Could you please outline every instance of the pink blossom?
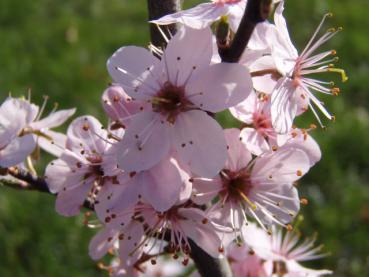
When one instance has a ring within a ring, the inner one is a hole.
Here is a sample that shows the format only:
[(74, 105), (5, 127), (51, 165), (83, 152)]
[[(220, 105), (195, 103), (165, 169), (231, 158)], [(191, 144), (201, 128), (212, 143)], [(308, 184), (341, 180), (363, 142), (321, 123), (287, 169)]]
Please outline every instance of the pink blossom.
[(336, 55), (336, 51), (332, 50), (317, 54), (313, 54), (319, 47), (340, 31), (340, 28), (336, 29), (330, 29), (318, 39), (317, 36), (326, 18), (332, 16), (329, 14), (325, 15), (322, 21), (303, 51), (299, 54), (290, 39), (285, 19), (282, 14), (284, 9), (284, 1), (281, 1), (276, 10), (274, 19), (276, 26), (276, 33), (274, 45), (272, 48), (272, 56), (276, 67), (278, 71), (283, 77), (278, 80), (273, 91), (271, 100), (272, 104), (271, 108), (272, 122), (277, 132), (282, 133), (287, 133), (290, 129), (295, 116), (301, 108), (306, 110), (308, 106), (313, 112), (320, 124), (323, 126), (315, 109), (313, 103), (330, 121), (334, 118), (317, 98), (315, 92), (332, 95), (336, 95), (340, 92), (338, 88), (332, 88), (332, 82), (326, 82), (311, 78), (309, 75), (318, 73), (329, 72), (341, 73), (343, 82), (347, 80), (345, 73), (342, 69), (332, 67), (331, 63), (336, 61), (336, 57), (327, 59), (327, 57)]
[(283, 274), (283, 276), (296, 277), (294, 276), (300, 277), (307, 276), (312, 277), (332, 274), (331, 270), (314, 270), (303, 267), (300, 263), (301, 262), (318, 259), (326, 256), (326, 254), (321, 254), (322, 246), (315, 247), (314, 244), (316, 239), (306, 239), (300, 244), (300, 236), (291, 231), (284, 234), (281, 229), (274, 228), (271, 235), (267, 235), (263, 230), (252, 224), (248, 226), (244, 227), (245, 241), (247, 246), (260, 257), (266, 261), (264, 266), (266, 270), (271, 271), (277, 276)]
[(195, 178), (194, 185), (195, 192), (193, 198), (195, 202), (201, 204), (209, 201), (218, 195), (218, 201), (210, 208), (209, 212), (218, 224), (230, 226), (235, 230), (235, 235), (238, 236), (243, 224), (248, 222), (248, 216), (255, 218), (260, 225), (266, 230), (265, 224), (277, 224), (284, 226), (292, 220), (299, 210), (300, 206), (300, 202), (297, 191), (292, 183), (297, 180), (309, 170), (309, 158), (303, 150), (288, 144), (280, 148), (266, 152), (262, 155), (253, 159), (245, 144), (240, 139), (240, 131), (236, 129), (227, 129), (225, 131), (228, 147), (228, 158), (225, 166), (218, 176), (212, 179)]
[(115, 157), (115, 153), (110, 153), (112, 143), (109, 139), (107, 131), (103, 129), (101, 123), (96, 119), (90, 116), (84, 116), (74, 120), (68, 128), (67, 135), (66, 149), (61, 155), (59, 159), (53, 161), (47, 166), (45, 176), (51, 192), (58, 193), (56, 204), (56, 210), (61, 214), (67, 216), (72, 216), (78, 214), (81, 206), (87, 198), (94, 203), (97, 193), (101, 186), (116, 183), (118, 182), (117, 177), (121, 172), (117, 167)]
[(65, 139), (63, 135), (49, 130), (62, 124), (71, 116), (75, 113), (75, 109), (55, 111), (51, 112), (47, 117), (40, 119), (46, 104), (45, 102), (40, 111), (39, 107), (29, 102), (28, 100), (8, 97), (0, 107), (0, 167), (7, 167), (16, 165), (24, 161), (26, 157), (32, 153), (37, 144), (50, 153), (56, 155), (60, 154), (60, 149), (49, 142), (65, 143)]
[[(119, 166), (127, 171), (137, 171), (149, 169), (160, 161), (172, 149), (178, 152), (178, 157), (180, 161), (188, 165), (193, 172), (202, 176), (213, 177), (223, 167), (226, 157), (226, 146), (221, 127), (207, 112), (219, 112), (237, 104), (247, 97), (251, 90), (251, 79), (246, 68), (238, 64), (210, 64), (212, 56), (212, 35), (210, 29), (196, 30), (188, 28), (182, 28), (169, 42), (163, 54), (161, 61), (145, 49), (131, 46), (119, 49), (108, 61), (108, 69), (115, 82), (119, 83), (132, 98), (145, 101), (151, 103), (151, 109), (142, 111), (134, 115), (121, 142), (118, 160)], [(192, 42), (196, 42), (196, 47), (192, 47)]]
[[(176, 205), (164, 212), (157, 212), (151, 205), (140, 202), (131, 208), (123, 209), (115, 207), (107, 210), (107, 215), (104, 220), (106, 226), (104, 230), (98, 238), (93, 240), (90, 249), (90, 253), (93, 258), (99, 259), (109, 247), (108, 243), (113, 243), (114, 238), (119, 238), (119, 244), (125, 244), (119, 247), (119, 254), (120, 260), (124, 262), (126, 266), (130, 266), (134, 265), (143, 253), (148, 253), (155, 247), (158, 253), (162, 253), (165, 246), (171, 254), (176, 260), (180, 255), (184, 255), (182, 261), (184, 265), (188, 265), (191, 246), (188, 239), (191, 239), (200, 247), (214, 257), (218, 256), (221, 243), (220, 239), (214, 228), (213, 224), (203, 211), (196, 208), (187, 207), (183, 204)], [(156, 258), (152, 257), (152, 263), (156, 263)], [(165, 238), (168, 242), (164, 241), (164, 236), (169, 236)], [(133, 227), (135, 231), (129, 232)]]

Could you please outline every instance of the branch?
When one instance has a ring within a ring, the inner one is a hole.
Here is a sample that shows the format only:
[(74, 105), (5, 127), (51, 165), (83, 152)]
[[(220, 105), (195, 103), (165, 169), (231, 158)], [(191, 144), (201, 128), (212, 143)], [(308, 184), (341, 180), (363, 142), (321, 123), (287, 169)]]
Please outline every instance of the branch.
[[(148, 12), (149, 21), (154, 20), (159, 18), (168, 14), (175, 13), (181, 9), (181, 4), (182, 0), (147, 0), (149, 14)], [(150, 24), (150, 29), (151, 41), (154, 46), (159, 47), (163, 47), (166, 43), (163, 37), (158, 28), (155, 24)], [(171, 34), (175, 34), (177, 29), (175, 24), (171, 24), (164, 28), (163, 30), (169, 38)]]
[[(4, 179), (0, 181), (4, 186), (9, 187), (14, 189), (32, 191), (37, 191), (52, 194), (48, 187), (48, 185), (44, 178), (41, 178), (33, 175), (29, 172), (23, 169), (15, 167), (11, 167), (7, 169), (0, 168), (0, 175), (9, 175), (15, 178), (14, 180), (8, 180)], [(94, 210), (93, 204), (89, 200), (85, 200), (83, 207), (90, 210)]]
[(272, 0), (248, 0), (246, 8), (243, 17), (241, 21), (238, 29), (231, 44), (224, 46), (220, 45), (219, 49), (219, 53), (221, 57), (223, 62), (227, 62), (234, 63), (238, 62), (244, 51), (257, 24), (264, 21), (269, 17), (272, 7)]
[(209, 255), (198, 246), (189, 238), (189, 242), (191, 247), (191, 257), (195, 264), (197, 269), (202, 277), (209, 277), (207, 276), (215, 277), (232, 277), (232, 272), (229, 265), (227, 258), (219, 259), (215, 259)]

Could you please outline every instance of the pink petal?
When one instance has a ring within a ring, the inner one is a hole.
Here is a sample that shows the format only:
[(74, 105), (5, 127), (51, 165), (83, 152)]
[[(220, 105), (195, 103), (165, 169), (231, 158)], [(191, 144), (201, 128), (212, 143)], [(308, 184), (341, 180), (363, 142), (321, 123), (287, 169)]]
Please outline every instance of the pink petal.
[(86, 182), (86, 183), (75, 187), (75, 188), (64, 191), (59, 192), (57, 196), (56, 203), (56, 211), (60, 214), (67, 217), (78, 215), (80, 212), (81, 206), (84, 202), (87, 197), (87, 195), (90, 190), (92, 186), (92, 182)]
[(237, 119), (243, 122), (248, 124), (252, 124), (253, 122), (253, 115), (257, 110), (257, 105), (258, 101), (256, 92), (252, 91), (246, 99), (237, 105), (229, 109), (232, 115)]
[[(168, 80), (173, 84), (179, 86), (184, 86), (188, 81), (190, 79), (202, 70), (208, 68), (213, 54), (212, 43), (212, 31), (208, 28), (198, 30), (186, 27), (182, 27), (177, 33), (169, 42), (166, 48), (161, 62), (163, 68), (166, 68), (168, 76)], [(196, 47), (190, 47), (193, 42), (196, 42)]]
[(198, 209), (192, 208), (183, 208), (178, 210), (178, 214), (182, 216), (186, 219), (180, 221), (179, 223), (184, 235), (192, 239), (196, 244), (210, 255), (214, 257), (219, 257), (219, 248), (221, 244), (221, 241), (215, 230), (213, 226), (210, 222), (204, 224), (202, 221), (205, 217), (202, 211)]
[(256, 129), (250, 128), (243, 128), (241, 132), (240, 137), (242, 138), (242, 142), (246, 145), (247, 149), (253, 154), (258, 156), (267, 151), (270, 150), (270, 147), (264, 136), (259, 133)]
[(228, 158), (225, 165), (225, 168), (231, 170), (232, 172), (236, 172), (244, 168), (248, 165), (252, 158), (251, 154), (243, 142), (240, 141), (240, 136), (241, 134), (239, 129), (231, 128), (233, 129), (225, 129), (224, 132), (227, 144), (228, 154)]
[(165, 16), (156, 20), (150, 22), (155, 23), (161, 25), (166, 25), (174, 23), (181, 23), (192, 28), (199, 29), (204, 29), (210, 26), (212, 23), (220, 18), (220, 16), (225, 14), (226, 10), (221, 6), (214, 5), (213, 3), (204, 3), (198, 5), (193, 8), (189, 9)]
[[(252, 80), (254, 87), (256, 91), (268, 94), (272, 93), (277, 83), (278, 79), (277, 79), (271, 74), (267, 74), (261, 76), (253, 77)], [(250, 69), (251, 72), (274, 69), (274, 71), (276, 67), (273, 58), (270, 56), (263, 56), (255, 61), (251, 66)]]
[(272, 95), (271, 100), (271, 111), (272, 123), (273, 127), (277, 133), (286, 134), (291, 128), (298, 109), (297, 102), (294, 96), (295, 87), (292, 82), (292, 81), (287, 78), (282, 78), (278, 83)]
[(147, 99), (156, 92), (160, 90), (160, 88), (155, 77), (149, 72), (152, 70), (159, 67), (159, 60), (145, 48), (132, 46), (124, 47), (117, 50), (109, 59), (107, 63), (107, 66), (109, 73), (115, 82), (122, 86), (129, 96), (139, 99)]
[(222, 189), (223, 185), (219, 175), (217, 176), (213, 179), (195, 178), (193, 183), (194, 193), (192, 200), (197, 204), (202, 205), (208, 203), (217, 196), (220, 190)]
[(72, 109), (64, 110), (60, 110), (52, 113), (46, 117), (38, 121), (30, 123), (30, 127), (36, 130), (40, 130), (44, 128), (53, 128), (57, 127), (61, 125), (71, 117), (75, 113), (76, 109), (74, 108)]
[(218, 112), (236, 105), (246, 99), (252, 90), (252, 83), (250, 75), (246, 67), (239, 64), (231, 63), (223, 63), (219, 64), (212, 64), (209, 68), (198, 73), (194, 79), (191, 79), (186, 88), (186, 95), (190, 101), (202, 109), (211, 112)]
[(48, 164), (45, 171), (45, 177), (48, 184), (49, 189), (52, 193), (56, 193), (60, 191), (61, 191), (65, 184), (66, 179), (71, 173), (71, 169), (65, 161), (61, 159), (57, 159)]
[(121, 240), (119, 240), (119, 257), (122, 262), (128, 265), (133, 265), (141, 255), (142, 254), (141, 250), (138, 250), (134, 251), (141, 241), (143, 237), (144, 232), (142, 224), (135, 221), (133, 221), (125, 228), (124, 229), (124, 238)]
[(101, 138), (108, 139), (107, 131), (103, 127), (101, 123), (95, 118), (91, 116), (81, 116), (72, 121), (68, 129), (67, 134), (67, 140), (66, 144), (68, 149), (78, 152), (82, 150), (87, 151), (91, 153), (96, 153), (103, 154), (109, 145), (107, 145), (107, 142)]
[(102, 258), (108, 251), (109, 249), (113, 247), (118, 235), (118, 231), (108, 228), (104, 228), (104, 229), (94, 236), (90, 242), (89, 247), (89, 253), (90, 257), (94, 260), (98, 260)]
[(237, 32), (237, 30), (245, 10), (246, 4), (247, 1), (241, 0), (243, 1), (237, 2), (239, 3), (229, 4), (227, 5), (228, 11), (227, 16), (228, 14), (228, 19), (230, 27), (233, 32)]
[(128, 172), (145, 170), (149, 169), (158, 163), (168, 152), (170, 147), (170, 143), (168, 129), (169, 127), (167, 122), (162, 119), (160, 114), (152, 112), (142, 112), (136, 116), (127, 129), (125, 134), (122, 140), (119, 144), (118, 163), (120, 168)]
[(291, 183), (297, 180), (305, 174), (309, 170), (310, 166), (310, 161), (308, 157), (305, 152), (295, 147), (286, 145), (275, 151), (271, 151), (260, 157), (256, 161), (252, 171), (252, 177), (265, 180), (266, 182), (285, 183)]
[(135, 114), (147, 108), (148, 104), (145, 102), (137, 100), (133, 100), (130, 96), (127, 95), (123, 88), (118, 85), (112, 85), (104, 91), (102, 98), (102, 104), (106, 114), (114, 121), (120, 121), (125, 127), (130, 121), (130, 117)]
[(0, 149), (0, 167), (6, 168), (12, 166), (14, 166), (24, 161), (28, 155), (32, 153), (36, 146), (35, 139), (33, 135), (29, 134), (24, 136), (13, 139), (4, 149)]
[(178, 201), (182, 186), (184, 181), (181, 177), (180, 172), (178, 165), (172, 157), (171, 159), (164, 159), (151, 169), (147, 171), (140, 174), (140, 180), (142, 191), (142, 195), (145, 200), (152, 205), (154, 209), (160, 212), (163, 212), (167, 210), (171, 207)]
[(301, 133), (294, 138), (290, 138), (287, 143), (293, 147), (299, 148), (300, 149), (304, 151), (307, 155), (310, 161), (310, 165), (311, 167), (317, 163), (321, 158), (322, 154), (319, 146), (312, 136), (311, 136), (307, 134), (305, 135)]
[(226, 143), (222, 129), (218, 123), (204, 112), (195, 110), (179, 114), (172, 129), (173, 147), (177, 150), (180, 161), (188, 165), (192, 172), (201, 176), (210, 178), (215, 176), (224, 166), (227, 154), (226, 149)]
[(37, 139), (37, 143), (42, 149), (55, 156), (58, 157), (62, 154), (66, 146), (67, 137), (64, 134), (56, 132), (49, 130), (43, 130), (43, 134), (52, 139), (53, 140), (49, 140), (49, 139), (42, 136), (38, 136)]

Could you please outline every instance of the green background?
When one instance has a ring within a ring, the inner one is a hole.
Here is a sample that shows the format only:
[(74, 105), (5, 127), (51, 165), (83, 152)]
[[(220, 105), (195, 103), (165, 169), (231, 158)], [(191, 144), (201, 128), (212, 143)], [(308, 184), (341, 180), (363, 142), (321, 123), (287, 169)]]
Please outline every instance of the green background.
[[(301, 210), (305, 218), (301, 227), (305, 235), (319, 234), (319, 241), (323, 243), (330, 256), (314, 263), (318, 267), (334, 269), (336, 276), (368, 276), (369, 268), (369, 138), (369, 115), (366, 108), (369, 103), (368, 87), (369, 81), (369, 18), (367, 14), (369, 4), (368, 0), (344, 1), (301, 0), (297, 1), (288, 0), (286, 14), (293, 40), (300, 50), (305, 45), (325, 12), (332, 11), (336, 16), (329, 20), (325, 27), (343, 26), (344, 30), (323, 48), (337, 50), (340, 57), (340, 66), (347, 70), (350, 80), (341, 86), (342, 94), (338, 97), (323, 97), (329, 109), (337, 118), (336, 123), (329, 123), (326, 131), (319, 129), (312, 133), (322, 147), (323, 159), (309, 173), (300, 184), (301, 195), (309, 199), (310, 204)], [(52, 101), (59, 102), (61, 108), (78, 107), (78, 114), (91, 114), (103, 119), (100, 98), (102, 92), (110, 80), (105, 67), (106, 60), (119, 46), (132, 44), (144, 46), (149, 42), (146, 5), (145, 0), (0, 0), (0, 103), (10, 91), (14, 95), (26, 94), (27, 89), (31, 87), (33, 100), (40, 103), (44, 94), (51, 96)], [(0, 276), (8, 277), (35, 276), (104, 276), (87, 255), (88, 242), (95, 231), (83, 227), (83, 217), (63, 218), (54, 212), (54, 197), (35, 192), (22, 192), (0, 187)], [(298, 120), (302, 126), (307, 126), (315, 120), (307, 114)], [(222, 116), (223, 123), (227, 126), (232, 126), (232, 122)], [(188, 7), (200, 1), (186, 1), (184, 6)]]

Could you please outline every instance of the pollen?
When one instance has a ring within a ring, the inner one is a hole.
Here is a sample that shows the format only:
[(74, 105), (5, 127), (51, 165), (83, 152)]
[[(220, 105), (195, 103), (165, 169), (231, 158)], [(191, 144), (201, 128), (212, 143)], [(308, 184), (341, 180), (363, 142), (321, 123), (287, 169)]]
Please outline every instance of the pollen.
[(306, 206), (306, 204), (307, 206), (309, 202), (308, 201), (306, 198), (301, 198), (300, 201), (301, 204)]
[(291, 232), (293, 230), (293, 226), (291, 224), (287, 224), (289, 225), (286, 225), (286, 228), (288, 232)]
[(302, 171), (301, 170), (297, 170), (296, 175), (297, 173), (297, 176), (301, 177), (302, 175)]
[(90, 127), (88, 123), (84, 123), (82, 127), (82, 128), (84, 131), (88, 131)]

